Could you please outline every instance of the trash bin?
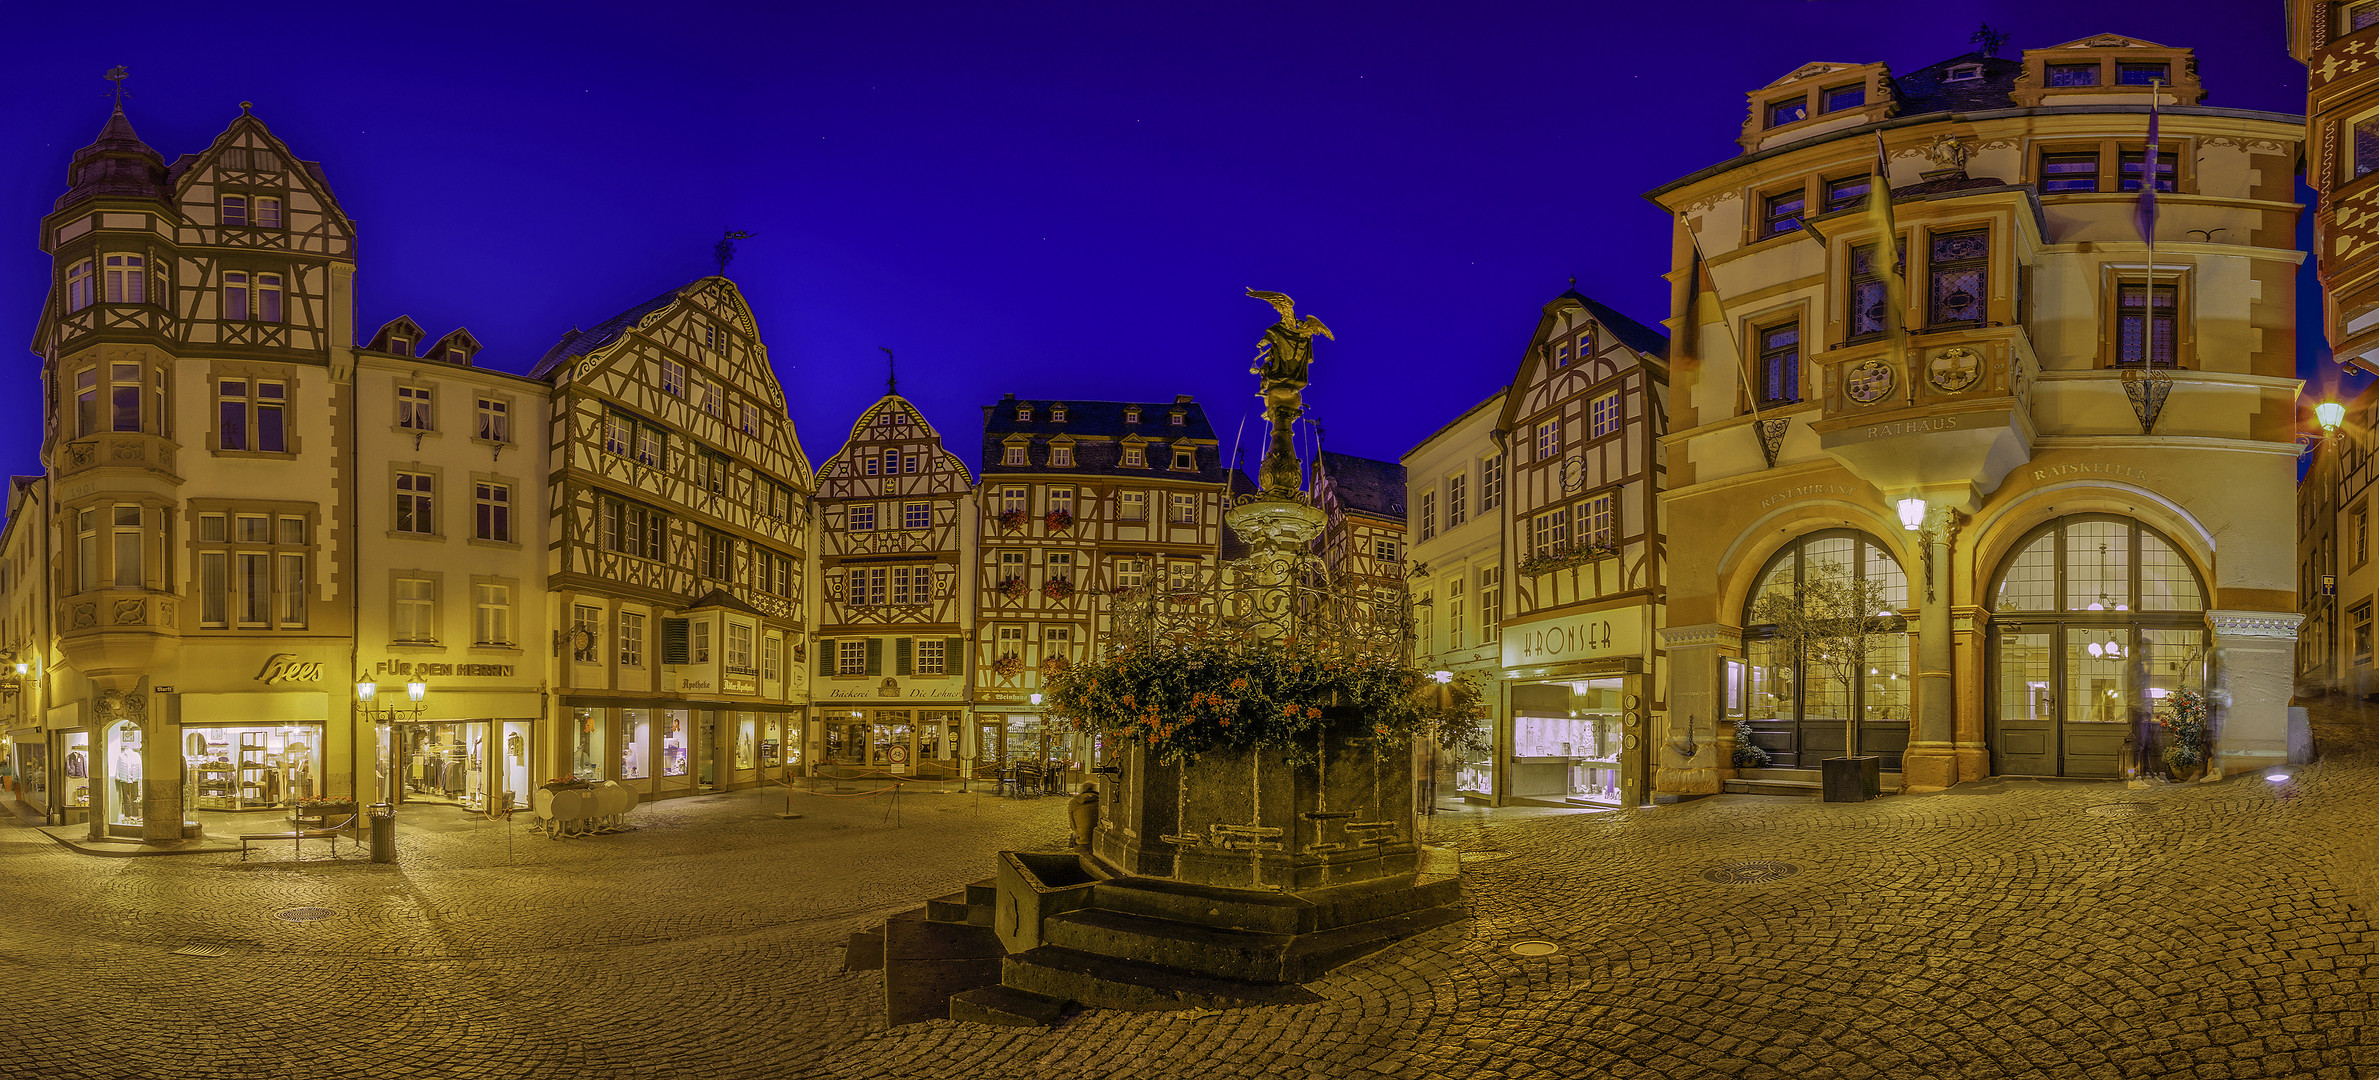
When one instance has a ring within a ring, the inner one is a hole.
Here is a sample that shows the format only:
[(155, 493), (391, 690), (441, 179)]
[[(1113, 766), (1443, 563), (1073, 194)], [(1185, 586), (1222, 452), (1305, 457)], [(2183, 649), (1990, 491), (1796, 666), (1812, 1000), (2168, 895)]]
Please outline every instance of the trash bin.
[(393, 803), (381, 802), (369, 805), (370, 839), (370, 860), (375, 863), (394, 863), (396, 859), (395, 834), (395, 807)]

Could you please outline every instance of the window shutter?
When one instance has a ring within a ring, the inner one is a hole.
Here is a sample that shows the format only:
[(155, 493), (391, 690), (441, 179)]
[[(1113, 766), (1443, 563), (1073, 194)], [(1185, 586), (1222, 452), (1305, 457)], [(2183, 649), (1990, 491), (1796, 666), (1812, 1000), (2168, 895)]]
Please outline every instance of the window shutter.
[(662, 663), (667, 664), (689, 664), (689, 620), (681, 617), (665, 617), (662, 621)]
[(871, 676), (880, 675), (882, 671), (882, 649), (883, 639), (877, 638), (870, 638), (866, 640), (865, 657), (865, 674)]
[(958, 675), (966, 675), (971, 657), (971, 650), (969, 640), (965, 638), (954, 637), (947, 640), (946, 669), (949, 674)]
[(913, 639), (906, 637), (895, 639), (896, 650), (895, 674), (901, 676), (911, 675), (913, 668)]
[(817, 653), (817, 675), (823, 677), (834, 675), (837, 655), (837, 643), (830, 639), (818, 639), (813, 646)]

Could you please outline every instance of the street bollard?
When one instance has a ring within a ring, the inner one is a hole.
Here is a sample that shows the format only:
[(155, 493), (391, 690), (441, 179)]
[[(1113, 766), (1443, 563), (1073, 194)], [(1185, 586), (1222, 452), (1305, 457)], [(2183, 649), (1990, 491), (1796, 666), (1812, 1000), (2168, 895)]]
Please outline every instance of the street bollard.
[(370, 861), (376, 863), (396, 863), (395, 828), (395, 807), (393, 803), (381, 802), (369, 805), (370, 818)]

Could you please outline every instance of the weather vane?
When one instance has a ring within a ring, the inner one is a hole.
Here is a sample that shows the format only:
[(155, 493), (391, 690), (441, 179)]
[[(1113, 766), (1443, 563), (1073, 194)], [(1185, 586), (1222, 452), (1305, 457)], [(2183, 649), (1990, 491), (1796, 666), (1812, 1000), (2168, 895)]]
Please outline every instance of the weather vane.
[(116, 111), (120, 112), (125, 94), (123, 83), (127, 76), (127, 68), (120, 64), (109, 69), (104, 76), (113, 84), (110, 91)]
[(897, 376), (896, 365), (893, 351), (887, 347), (878, 347), (886, 354), (888, 375), (887, 380), (887, 396), (897, 395)]
[(1974, 34), (1970, 36), (1970, 42), (1979, 45), (1978, 51), (1985, 57), (1997, 57), (1999, 50), (2009, 38), (2008, 34), (1995, 30), (1985, 21)]
[(717, 263), (719, 276), (725, 276), (727, 268), (735, 255), (736, 247), (734, 241), (751, 238), (756, 234), (752, 232), (739, 230), (726, 230), (721, 238), (714, 247), (714, 257)]

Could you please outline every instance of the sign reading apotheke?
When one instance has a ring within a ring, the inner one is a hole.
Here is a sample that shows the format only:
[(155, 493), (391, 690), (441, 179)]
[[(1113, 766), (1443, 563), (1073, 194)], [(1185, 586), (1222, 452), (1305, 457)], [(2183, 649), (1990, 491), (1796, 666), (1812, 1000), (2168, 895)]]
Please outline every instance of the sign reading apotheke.
[(1643, 614), (1640, 608), (1623, 608), (1564, 616), (1506, 627), (1502, 633), (1502, 664), (1507, 667), (1529, 666), (1642, 654), (1643, 648)]

